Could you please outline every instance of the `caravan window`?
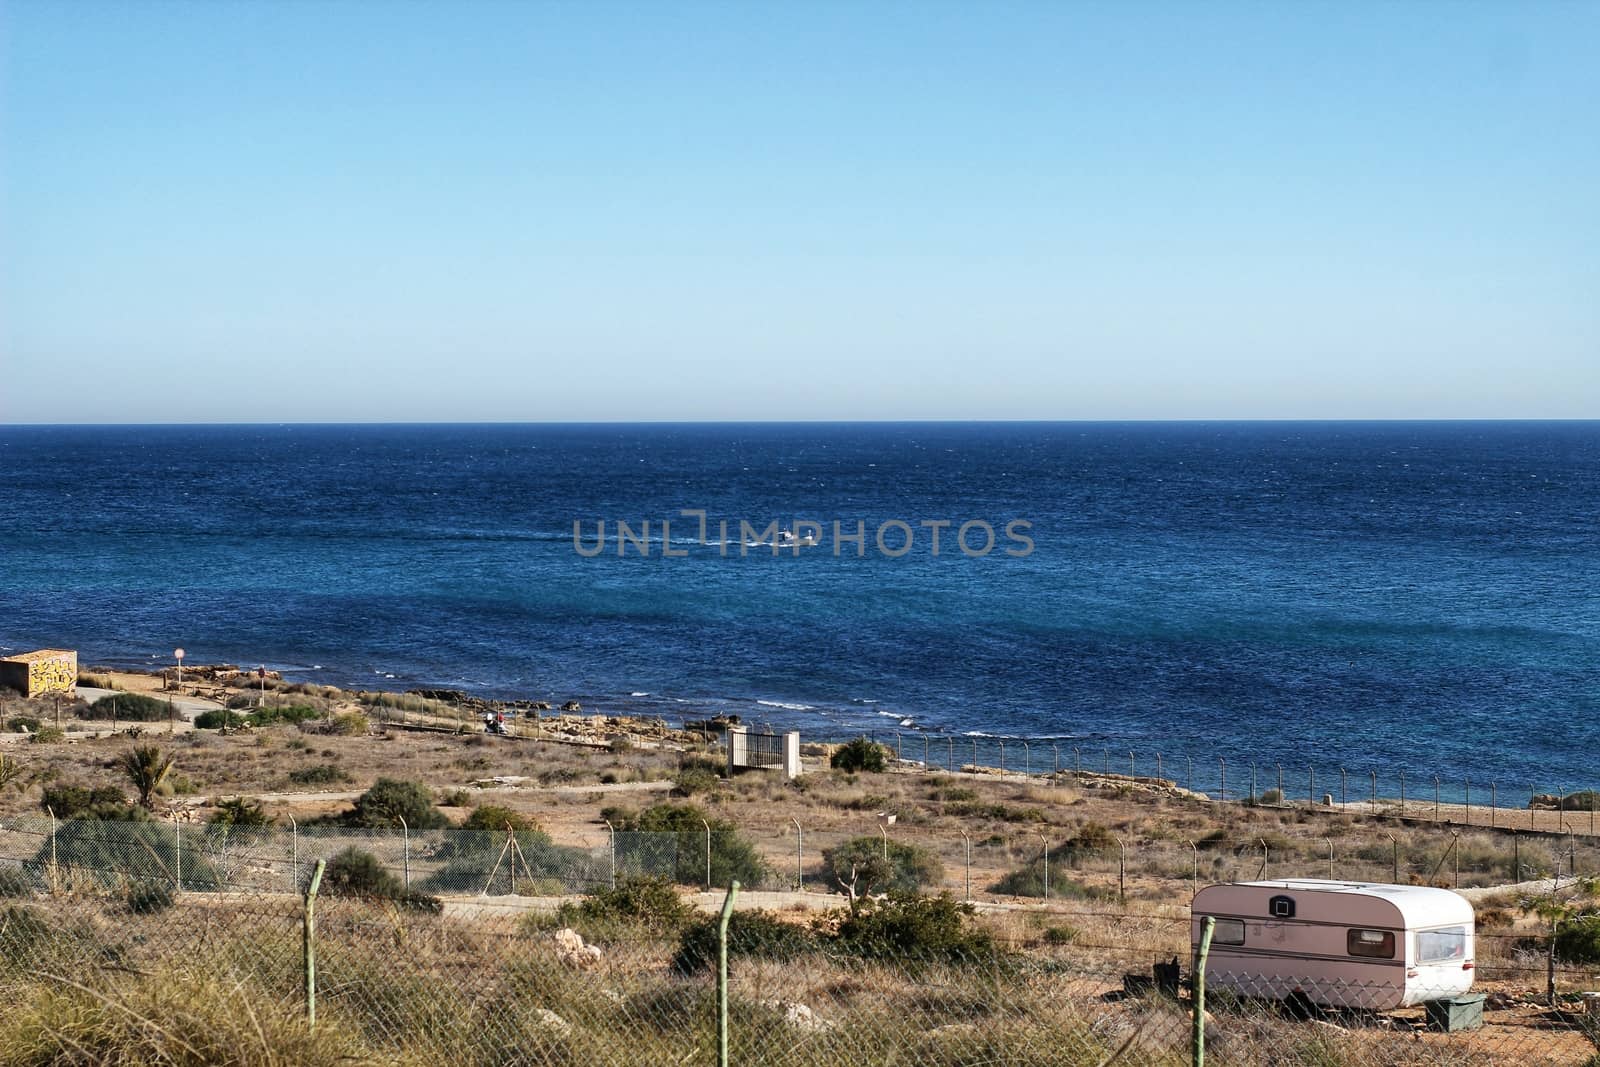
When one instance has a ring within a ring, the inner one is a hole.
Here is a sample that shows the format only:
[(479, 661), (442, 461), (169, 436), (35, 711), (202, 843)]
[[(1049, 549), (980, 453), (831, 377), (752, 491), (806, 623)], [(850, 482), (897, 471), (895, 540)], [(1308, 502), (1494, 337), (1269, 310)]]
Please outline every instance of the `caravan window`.
[(1467, 930), (1466, 926), (1454, 926), (1433, 930), (1421, 931), (1416, 934), (1416, 963), (1423, 964), (1450, 962), (1464, 959), (1466, 951)]
[(1393, 931), (1366, 929), (1348, 929), (1347, 934), (1347, 953), (1353, 956), (1373, 958), (1392, 959), (1395, 955), (1395, 935)]
[(1223, 945), (1243, 945), (1245, 938), (1245, 926), (1243, 920), (1219, 918), (1215, 920), (1212, 943)]

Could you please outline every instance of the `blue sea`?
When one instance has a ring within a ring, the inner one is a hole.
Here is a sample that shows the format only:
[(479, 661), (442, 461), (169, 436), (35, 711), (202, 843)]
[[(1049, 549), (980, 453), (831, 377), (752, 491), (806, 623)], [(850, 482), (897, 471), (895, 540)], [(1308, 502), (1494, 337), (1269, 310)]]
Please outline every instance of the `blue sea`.
[[(1600, 785), (1600, 423), (759, 424), (74, 427), (0, 427), (0, 647), (76, 646), (84, 663), (161, 666), (180, 645), (191, 662), (262, 663), (293, 678), (365, 688), (451, 687), (494, 696), (581, 701), (586, 710), (690, 718), (717, 712), (836, 738), (866, 730), (918, 757), (994, 760), (1004, 737), (1006, 766), (1065, 764), (1156, 770), (1215, 791), (1226, 760), (1231, 795), (1256, 763), (1265, 789), (1282, 763), (1291, 792), (1334, 790), (1342, 766), (1357, 797), (1375, 770), (1387, 795), (1404, 769), (1418, 795), (1499, 785), (1502, 796)], [(747, 546), (780, 528), (819, 534), (809, 548)]]

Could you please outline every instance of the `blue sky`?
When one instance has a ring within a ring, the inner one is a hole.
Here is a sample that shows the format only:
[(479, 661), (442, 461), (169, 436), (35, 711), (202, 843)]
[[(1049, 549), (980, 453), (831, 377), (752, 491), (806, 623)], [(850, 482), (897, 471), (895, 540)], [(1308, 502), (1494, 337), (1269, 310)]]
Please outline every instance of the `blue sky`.
[(0, 422), (1006, 418), (1600, 417), (1600, 3), (822, 3), (4, 2), (0, 22)]

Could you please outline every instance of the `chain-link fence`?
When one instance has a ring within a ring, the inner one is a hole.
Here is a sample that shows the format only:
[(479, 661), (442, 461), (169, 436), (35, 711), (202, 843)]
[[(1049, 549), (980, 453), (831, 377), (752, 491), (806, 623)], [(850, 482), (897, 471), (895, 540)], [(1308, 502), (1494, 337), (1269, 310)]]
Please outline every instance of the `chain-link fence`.
[[(25, 819), (0, 829), (0, 1061), (8, 1064), (127, 1063), (687, 1064), (716, 1062), (724, 993), (730, 1062), (746, 1064), (1192, 1064), (1198, 1016), (1209, 1062), (1221, 1064), (1583, 1064), (1595, 1062), (1597, 970), (1560, 962), (1546, 933), (1478, 933), (1474, 989), (1486, 999), (1400, 1004), (1385, 981), (1328, 979), (1311, 969), (1215, 977), (1199, 1013), (1187, 909), (1171, 901), (1056, 897), (965, 914), (957, 903), (863, 904), (852, 914), (841, 894), (752, 892), (720, 938), (716, 915), (684, 908), (706, 870), (705, 841), (694, 834), (609, 834), (589, 847), (548, 845), (542, 835), (440, 831), (416, 834), (313, 828), (281, 830)], [(658, 910), (587, 906), (641, 874), (680, 885)], [(327, 872), (314, 901), (305, 894), (320, 860)], [(719, 988), (716, 958), (726, 948), (727, 984)], [(370, 869), (349, 860), (354, 853), (376, 858)], [(711, 835), (712, 878), (721, 850)]]

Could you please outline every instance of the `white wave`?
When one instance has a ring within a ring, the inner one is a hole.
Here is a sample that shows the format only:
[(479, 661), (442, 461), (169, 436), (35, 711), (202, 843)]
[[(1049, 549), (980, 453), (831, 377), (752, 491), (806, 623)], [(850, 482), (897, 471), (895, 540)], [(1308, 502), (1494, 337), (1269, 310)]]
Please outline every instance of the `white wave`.
[(632, 697), (646, 697), (652, 695), (648, 692), (642, 691), (634, 691), (629, 694)]
[(757, 704), (763, 706), (779, 708), (784, 710), (799, 711), (815, 710), (814, 706), (805, 704), (780, 702), (781, 701), (757, 700)]

